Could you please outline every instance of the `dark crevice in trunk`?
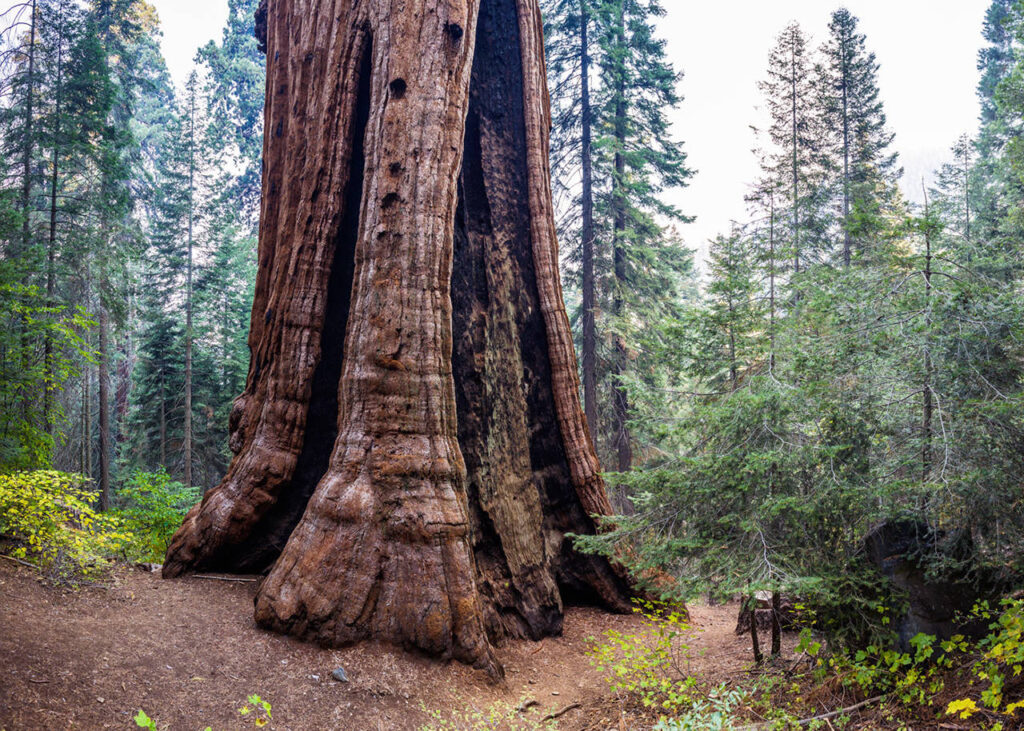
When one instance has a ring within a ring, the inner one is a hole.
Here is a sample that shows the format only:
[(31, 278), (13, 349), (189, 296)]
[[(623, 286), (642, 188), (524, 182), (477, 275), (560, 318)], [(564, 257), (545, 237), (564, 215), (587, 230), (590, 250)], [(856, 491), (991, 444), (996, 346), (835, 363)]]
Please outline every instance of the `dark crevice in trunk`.
[[(518, 22), (515, 0), (482, 0), (478, 22), (454, 236), (452, 292), (455, 341), (453, 357), (460, 444), (466, 462), (473, 545), (487, 630), (493, 642), (509, 636), (536, 639), (562, 631), (562, 608), (546, 543), (536, 471), (531, 459), (529, 407), (525, 400), (523, 349), (540, 348), (547, 358), (546, 337), (533, 276), (521, 68), (508, 60), (520, 58)], [(535, 552), (522, 552), (522, 536), (534, 536)]]
[(372, 45), (368, 42), (361, 63), (353, 133), (353, 141), (340, 224), (335, 238), (321, 339), (320, 359), (314, 372), (303, 445), (290, 486), (282, 490), (278, 500), (246, 542), (238, 547), (232, 568), (241, 572), (260, 572), (270, 567), (280, 554), (294, 529), (298, 524), (314, 491), (327, 470), (338, 431), (338, 395), (350, 309), (355, 265), (355, 255), (363, 191), (365, 160), (364, 142), (371, 106)]
[[(555, 406), (546, 322), (540, 304), (531, 234), (523, 80), (521, 65), (508, 62), (521, 56), (516, 0), (481, 0), (455, 223), (452, 290), (454, 346), (453, 357), (460, 445), (466, 462), (473, 545), (487, 630), (494, 642), (504, 636), (537, 638), (561, 633), (563, 600), (606, 605), (592, 588), (592, 575), (611, 572), (604, 559), (578, 555), (564, 534), (593, 532), (593, 521), (584, 511), (574, 487)], [(524, 535), (533, 535), (540, 549), (525, 560), (516, 545)], [(497, 495), (515, 495), (513, 508)]]

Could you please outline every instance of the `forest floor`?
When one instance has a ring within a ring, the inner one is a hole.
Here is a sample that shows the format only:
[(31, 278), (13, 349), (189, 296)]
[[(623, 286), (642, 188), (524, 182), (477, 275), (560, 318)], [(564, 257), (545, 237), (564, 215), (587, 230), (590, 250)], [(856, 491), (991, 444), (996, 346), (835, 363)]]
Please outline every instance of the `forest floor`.
[[(188, 578), (169, 582), (147, 572), (123, 568), (104, 584), (69, 591), (42, 584), (31, 570), (0, 560), (0, 730), (136, 728), (131, 718), (141, 708), (164, 729), (245, 729), (237, 710), (249, 694), (257, 693), (272, 703), (272, 729), (369, 731), (416, 730), (431, 721), (430, 711), (452, 721), (465, 709), (516, 708), (532, 700), (525, 716), (536, 721), (563, 710), (557, 727), (564, 731), (630, 730), (645, 727), (618, 699), (585, 654), (607, 629), (635, 635), (643, 632), (642, 617), (612, 615), (590, 608), (572, 608), (567, 612), (564, 635), (539, 642), (510, 642), (497, 650), (506, 672), (505, 685), (491, 685), (481, 673), (456, 663), (444, 664), (371, 643), (343, 650), (328, 650), (259, 630), (251, 620), (255, 584)], [(735, 636), (737, 604), (712, 607), (692, 606), (689, 672), (712, 684), (745, 674), (750, 662), (750, 638)], [(331, 671), (343, 666), (350, 682), (335, 682)], [(783, 653), (792, 654), (795, 637), (787, 635)]]

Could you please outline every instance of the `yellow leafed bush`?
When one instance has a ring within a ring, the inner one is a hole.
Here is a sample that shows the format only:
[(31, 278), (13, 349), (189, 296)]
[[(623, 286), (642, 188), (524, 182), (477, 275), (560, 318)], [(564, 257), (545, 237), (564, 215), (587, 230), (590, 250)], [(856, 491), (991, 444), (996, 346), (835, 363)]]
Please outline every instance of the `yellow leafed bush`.
[(134, 538), (121, 517), (99, 512), (92, 507), (95, 495), (83, 488), (85, 480), (79, 476), (52, 471), (0, 473), (0, 549), (9, 555), (33, 563), (53, 581), (67, 583), (82, 579), (96, 578), (106, 571), (115, 557), (124, 555)]

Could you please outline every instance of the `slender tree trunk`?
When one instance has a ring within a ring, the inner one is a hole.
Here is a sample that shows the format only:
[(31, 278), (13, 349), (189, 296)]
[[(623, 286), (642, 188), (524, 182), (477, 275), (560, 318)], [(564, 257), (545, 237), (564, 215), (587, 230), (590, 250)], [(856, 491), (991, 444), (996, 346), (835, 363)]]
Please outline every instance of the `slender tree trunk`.
[(597, 363), (595, 249), (592, 143), (592, 115), (590, 87), (589, 25), (590, 21), (589, 0), (580, 0), (580, 45), (582, 156), (582, 317), (583, 341), (581, 357), (582, 364), (585, 415), (590, 432), (595, 439), (599, 433), (599, 416), (597, 396)]
[(193, 370), (193, 256), (195, 161), (195, 124), (196, 116), (194, 78), (190, 96), (189, 125), (189, 171), (186, 288), (185, 364), (184, 403), (184, 483), (186, 487), (191, 487), (193, 483), (192, 473), (193, 461), (193, 423), (192, 416), (193, 386), (192, 382)]
[[(799, 275), (801, 266), (800, 253), (799, 183), (799, 166), (798, 155), (799, 149), (798, 116), (797, 68), (795, 48), (791, 52), (791, 126), (792, 166), (791, 175), (792, 179), (792, 205), (793, 247), (794, 274)], [(794, 287), (794, 300), (799, 298), (798, 292)]]
[[(114, 391), (113, 430), (113, 442), (115, 446), (115, 453), (126, 440), (126, 433), (125, 424), (130, 408), (132, 381), (132, 374), (134, 370), (134, 349), (130, 334), (125, 333), (122, 337), (120, 344), (117, 349), (119, 355), (116, 371), (116, 386)], [(129, 310), (126, 322), (135, 322), (132, 305), (129, 301)]]
[(37, 0), (32, 0), (30, 26), (28, 54), (28, 65), (26, 91), (26, 102), (24, 124), (24, 147), (23, 145), (21, 208), (23, 216), (22, 231), (22, 241), (23, 253), (27, 253), (31, 245), (31, 224), (30, 219), (32, 174), (31, 170), (32, 162), (34, 122), (35, 63), (37, 20)]
[(366, 0), (277, 0), (265, 8), (268, 57), (264, 189), (248, 383), (232, 414), (231, 444), (236, 456), (223, 482), (192, 510), (170, 546), (163, 572), (170, 577), (195, 569), (258, 570), (273, 566), (256, 597), (256, 620), (263, 626), (333, 646), (373, 638), (468, 662), (499, 675), (490, 642), (506, 635), (539, 637), (560, 631), (564, 598), (583, 598), (625, 611), (630, 588), (608, 562), (575, 554), (566, 533), (595, 531), (593, 516), (611, 512), (580, 404), (577, 366), (560, 286), (547, 154), (549, 125), (539, 8), (535, 0)]
[[(61, 145), (62, 86), (63, 66), (63, 6), (61, 6), (58, 33), (57, 59), (51, 179), (50, 184), (50, 210), (49, 232), (47, 248), (47, 274), (46, 285), (47, 307), (55, 308), (57, 215), (57, 199), (59, 179), (59, 152)], [(52, 430), (54, 426), (53, 403), (54, 359), (52, 335), (47, 331), (44, 340), (44, 421), (48, 430)]]
[(224, 293), (221, 328), (222, 326), (221, 341), (221, 388), (223, 393), (234, 393), (232, 389), (233, 385), (230, 381), (230, 337), (231, 333), (230, 324), (230, 303), (228, 291), (226, 289)]
[(734, 392), (738, 389), (738, 376), (736, 360), (736, 343), (734, 321), (735, 313), (735, 309), (733, 301), (730, 295), (728, 302), (729, 320), (729, 346), (730, 368), (730, 379), (731, 391)]
[(750, 596), (746, 602), (750, 608), (750, 633), (752, 645), (752, 650), (755, 664), (759, 666), (763, 663), (763, 655), (760, 646), (757, 624), (757, 604), (756, 597)]
[[(37, 1), (32, 0), (31, 9), (26, 90), (26, 103), (24, 121), (24, 138), (22, 168), (21, 211), (23, 216), (20, 258), (30, 255), (32, 242), (31, 215), (32, 162), (34, 123), (35, 81), (35, 66), (37, 19)], [(22, 315), (19, 322), (23, 373), (28, 373), (31, 368), (31, 355), (34, 349), (29, 337), (29, 327), (27, 317)], [(21, 401), (21, 410), (24, 421), (29, 424), (33, 419), (33, 407), (38, 394), (29, 389), (29, 383), (22, 386)]]
[(770, 189), (769, 194), (769, 315), (769, 344), (770, 348), (769, 359), (769, 371), (774, 375), (776, 363), (776, 295), (775, 262), (776, 257), (775, 246), (775, 218), (774, 189)]
[(109, 380), (108, 318), (106, 309), (102, 302), (99, 305), (99, 353), (98, 376), (99, 420), (99, 456), (100, 478), (100, 504), (101, 510), (106, 511), (110, 509), (110, 470), (111, 448)]
[(843, 154), (844, 158), (843, 183), (843, 215), (844, 237), (843, 260), (845, 268), (850, 266), (852, 257), (852, 244), (850, 210), (850, 179), (849, 162), (850, 154), (848, 96), (848, 85), (847, 52), (844, 39), (841, 50), (842, 56), (842, 67), (841, 71), (843, 122)]
[[(781, 603), (780, 591), (774, 590), (771, 597), (772, 610), (771, 657), (776, 658), (781, 655)], [(755, 616), (751, 618), (756, 620), (756, 611)]]
[[(613, 262), (614, 266), (615, 288), (613, 300), (614, 314), (621, 329), (621, 321), (624, 316), (624, 293), (627, 287), (626, 264), (626, 236), (627, 222), (625, 180), (625, 150), (627, 127), (625, 92), (625, 72), (620, 68), (616, 74), (614, 130), (616, 149), (614, 157), (615, 174), (613, 179), (612, 194), (614, 213)], [(617, 468), (619, 472), (626, 472), (632, 468), (632, 446), (628, 426), (629, 405), (627, 392), (620, 379), (625, 375), (628, 358), (628, 353), (624, 337), (620, 333), (616, 338), (616, 355), (612, 374), (613, 384), (613, 443), (617, 458)], [(625, 33), (625, 11), (624, 0), (619, 0), (617, 33), (619, 48), (624, 52), (626, 48)]]
[(83, 475), (91, 479), (92, 473), (90, 454), (91, 448), (90, 419), (90, 389), (89, 376), (91, 369), (87, 367), (82, 370), (82, 395), (80, 421), (81, 437), (80, 464), (80, 470)]
[(166, 397), (163, 377), (161, 374), (160, 387), (159, 424), (159, 463), (166, 471), (167, 467), (167, 433), (166, 410)]
[(924, 275), (925, 281), (925, 320), (924, 371), (922, 422), (922, 478), (925, 482), (929, 479), (933, 464), (933, 382), (934, 378), (931, 351), (931, 336), (932, 258), (931, 232), (927, 194), (925, 189), (925, 242), (926, 246)]
[(971, 208), (970, 185), (970, 149), (968, 141), (966, 139), (963, 144), (964, 154), (963, 166), (964, 174), (964, 192), (965, 214), (965, 239), (968, 249), (968, 262), (970, 262), (971, 250)]
[[(92, 399), (91, 368), (85, 367), (83, 371), (83, 455), (84, 474), (90, 479), (94, 478), (92, 419)], [(87, 310), (91, 307), (91, 268), (88, 251), (86, 253), (83, 301)], [(90, 351), (92, 346), (92, 339), (91, 332), (87, 331), (85, 337), (89, 344)]]

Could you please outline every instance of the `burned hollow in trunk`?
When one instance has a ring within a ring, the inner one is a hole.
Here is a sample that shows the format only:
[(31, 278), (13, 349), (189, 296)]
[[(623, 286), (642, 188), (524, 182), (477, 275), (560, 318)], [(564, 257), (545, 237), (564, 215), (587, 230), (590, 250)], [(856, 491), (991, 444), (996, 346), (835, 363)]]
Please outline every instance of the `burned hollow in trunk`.
[[(342, 0), (273, 0), (265, 10), (268, 69), (264, 184), (258, 281), (252, 320), (250, 375), (232, 418), (234, 461), (223, 483), (191, 511), (168, 551), (165, 574), (172, 577), (193, 570), (271, 570), (257, 597), (256, 619), (265, 626), (331, 645), (375, 637), (498, 671), (488, 643), (507, 636), (536, 638), (560, 632), (564, 596), (626, 610), (630, 588), (606, 560), (577, 554), (564, 534), (594, 532), (592, 515), (610, 512), (579, 401), (575, 358), (559, 282), (547, 153), (548, 115), (537, 0), (407, 1), (375, 0), (353, 6)], [(317, 32), (328, 21), (337, 33)]]

